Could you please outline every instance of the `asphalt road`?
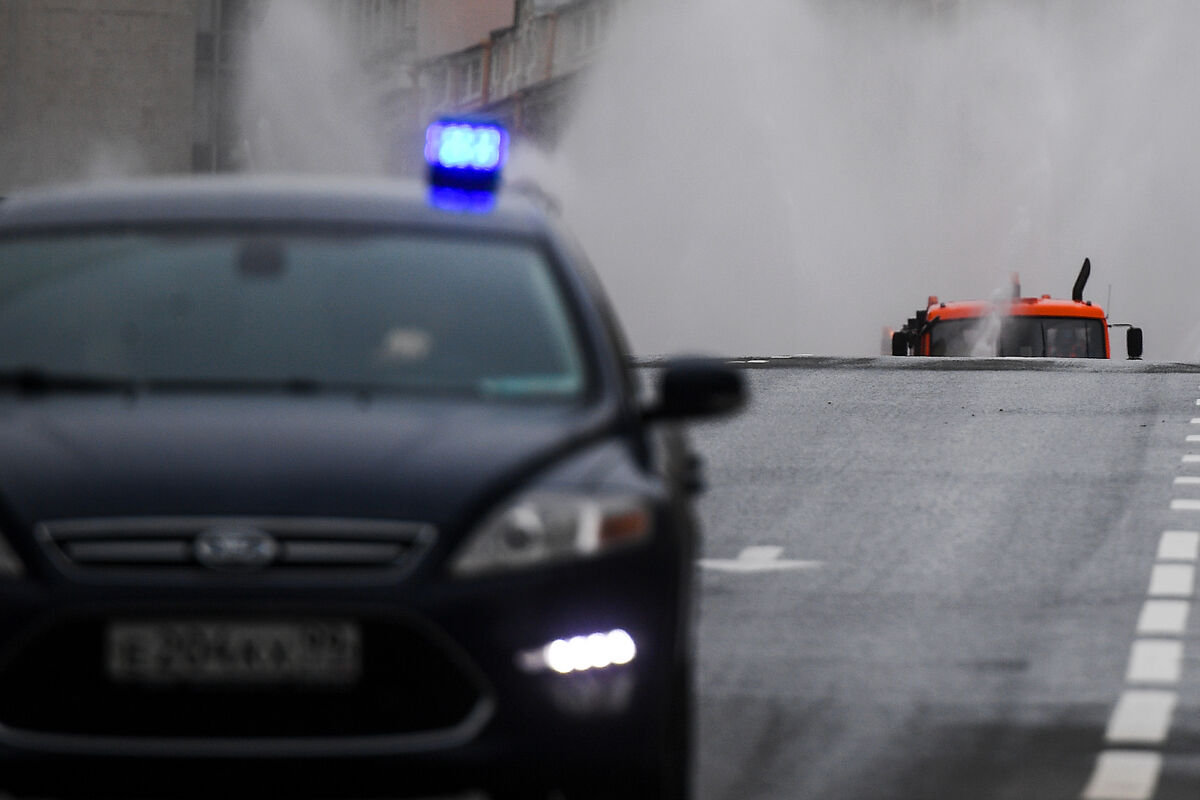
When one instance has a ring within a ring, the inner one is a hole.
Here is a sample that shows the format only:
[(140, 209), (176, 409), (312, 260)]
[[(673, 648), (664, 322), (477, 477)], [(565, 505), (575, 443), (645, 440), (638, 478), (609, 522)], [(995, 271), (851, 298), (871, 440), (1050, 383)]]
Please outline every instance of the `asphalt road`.
[(1200, 795), (1200, 616), (1192, 606), (1199, 510), (1171, 509), (1174, 500), (1200, 499), (1200, 486), (1175, 480), (1200, 474), (1183, 456), (1200, 450), (1187, 436), (1200, 433), (1200, 377), (1196, 366), (1136, 363), (971, 361), (885, 358), (854, 360), (802, 359), (747, 368), (754, 402), (739, 418), (693, 431), (708, 466), (709, 489), (700, 505), (706, 528), (699, 611), (699, 799), (706, 800), (949, 798), (1028, 800), (1051, 798), (1194, 800)]
[(1196, 800), (1200, 795), (1200, 609), (1195, 609), (1195, 569), (1200, 543), (1200, 440), (1200, 371), (1200, 365), (996, 360), (799, 358), (746, 366), (753, 403), (734, 419), (693, 427), (694, 442), (706, 461), (709, 487), (699, 503), (705, 531), (698, 609), (698, 800)]

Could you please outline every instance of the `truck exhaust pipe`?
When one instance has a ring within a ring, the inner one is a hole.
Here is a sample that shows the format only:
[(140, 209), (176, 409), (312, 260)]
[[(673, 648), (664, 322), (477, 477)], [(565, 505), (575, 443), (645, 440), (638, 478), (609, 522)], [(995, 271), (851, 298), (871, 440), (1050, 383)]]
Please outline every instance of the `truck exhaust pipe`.
[(1072, 300), (1076, 302), (1083, 302), (1083, 290), (1090, 276), (1091, 269), (1090, 262), (1090, 258), (1085, 258), (1083, 264), (1073, 288), (1072, 295)]

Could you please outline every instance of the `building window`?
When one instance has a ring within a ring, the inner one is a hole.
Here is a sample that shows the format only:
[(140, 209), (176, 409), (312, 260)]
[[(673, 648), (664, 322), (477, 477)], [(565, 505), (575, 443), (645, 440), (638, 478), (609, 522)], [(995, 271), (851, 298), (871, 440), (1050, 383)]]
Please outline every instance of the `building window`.
[(581, 15), (580, 24), (580, 49), (586, 51), (594, 47), (598, 38), (598, 32), (599, 22), (595, 10), (590, 9)]
[(482, 84), (483, 68), (482, 57), (473, 59), (466, 64), (465, 69), (465, 86), (464, 99), (469, 100), (474, 100), (482, 97)]
[(531, 29), (529, 33), (521, 43), (524, 57), (521, 67), (523, 83), (530, 83), (537, 80), (538, 60), (539, 55), (542, 51), (542, 37), (540, 29)]
[(443, 68), (429, 71), (426, 94), (427, 104), (430, 108), (437, 108), (442, 106), (447, 102), (450, 82), (448, 78), (447, 70)]
[(196, 27), (198, 32), (202, 32), (211, 33), (214, 28), (214, 22), (215, 10), (214, 8), (215, 0), (202, 0), (196, 4)]
[(216, 51), (214, 35), (211, 31), (199, 31), (196, 35), (195, 53), (197, 63), (210, 64), (215, 60), (216, 55)]
[(494, 46), (492, 60), (492, 68), (490, 80), (491, 86), (491, 96), (496, 97), (508, 94), (510, 83), (509, 76), (511, 61), (511, 45), (506, 42), (502, 44), (498, 43)]

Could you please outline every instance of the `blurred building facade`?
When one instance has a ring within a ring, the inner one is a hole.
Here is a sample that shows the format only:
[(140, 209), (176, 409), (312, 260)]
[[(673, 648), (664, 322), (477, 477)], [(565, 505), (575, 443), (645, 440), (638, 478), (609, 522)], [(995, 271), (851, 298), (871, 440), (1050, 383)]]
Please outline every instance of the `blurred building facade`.
[[(511, 131), (551, 148), (559, 137), (569, 114), (578, 79), (597, 54), (614, 23), (634, 7), (634, 0), (516, 0), (512, 25), (492, 31), (488, 37), (465, 47), (421, 60), (418, 70), (421, 115), (427, 119), (442, 113), (477, 112), (492, 114), (506, 123)], [(954, 19), (960, 11), (965, 0), (893, 0), (908, 5), (932, 18)], [(844, 3), (848, 0), (824, 0), (831, 3)], [(859, 0), (868, 5), (879, 0)]]
[[(0, 193), (34, 183), (122, 174), (226, 171), (245, 167), (238, 107), (244, 57), (270, 0), (0, 0)], [(519, 135), (551, 148), (563, 130), (579, 80), (616, 20), (634, 6), (635, 0), (309, 0), (328, 15), (332, 33), (344, 38), (360, 63), (356, 65), (395, 142), (416, 142), (426, 121), (441, 113), (480, 111), (501, 118)], [(931, 15), (953, 17), (963, 0), (895, 0), (925, 7)], [(398, 145), (391, 164), (398, 172), (416, 169), (420, 151)]]
[(421, 115), (426, 118), (453, 112), (483, 112), (501, 119), (516, 133), (548, 147), (555, 143), (567, 118), (578, 77), (597, 52), (611, 26), (629, 0), (516, 0), (512, 25), (492, 31), (487, 38), (462, 49), (422, 60), (417, 70)]
[[(246, 49), (268, 6), (268, 0), (0, 0), (0, 194), (24, 186), (113, 175), (224, 171), (239, 168), (238, 95)], [(335, 33), (347, 39), (381, 105), (395, 111), (397, 120), (418, 118), (421, 101), (416, 82), (417, 64), (440, 53), (456, 51), (487, 38), (492, 30), (513, 24), (515, 0), (310, 0), (327, 13)]]
[(5, 0), (0, 3), (0, 194), (25, 185), (134, 172), (178, 172), (190, 169), (196, 32), (192, 3), (155, 0)]
[[(437, 54), (458, 50), (482, 39), (494, 28), (512, 23), (514, 0), (310, 0), (328, 15), (332, 30), (360, 60), (359, 67), (381, 109), (406, 131), (416, 126), (420, 101), (415, 78), (416, 64)], [(193, 0), (196, 16), (196, 89), (194, 109), (193, 169), (200, 172), (233, 170), (242, 166), (238, 106), (244, 56), (267, 7), (267, 0)]]

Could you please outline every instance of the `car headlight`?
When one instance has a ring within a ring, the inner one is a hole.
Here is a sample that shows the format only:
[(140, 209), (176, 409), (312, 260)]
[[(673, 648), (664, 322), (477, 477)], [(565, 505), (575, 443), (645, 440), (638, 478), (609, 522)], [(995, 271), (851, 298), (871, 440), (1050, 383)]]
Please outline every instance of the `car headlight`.
[(525, 493), (488, 517), (468, 538), (451, 564), (451, 573), (457, 576), (471, 576), (483, 573), (524, 568), (543, 564), (593, 556), (646, 539), (652, 533), (652, 510), (643, 500), (625, 496), (609, 497), (543, 490)]

